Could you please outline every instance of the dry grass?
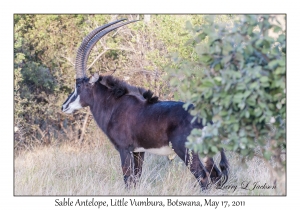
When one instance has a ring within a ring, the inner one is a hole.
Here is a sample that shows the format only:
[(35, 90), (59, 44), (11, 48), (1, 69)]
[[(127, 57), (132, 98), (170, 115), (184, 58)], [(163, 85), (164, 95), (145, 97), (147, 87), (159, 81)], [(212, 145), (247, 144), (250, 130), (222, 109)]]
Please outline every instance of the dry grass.
[[(124, 186), (120, 164), (120, 160), (119, 155), (107, 139), (102, 140), (98, 138), (96, 143), (88, 146), (86, 145), (81, 147), (68, 144), (36, 147), (34, 150), (23, 152), (15, 156), (15, 195), (285, 195), (285, 183), (284, 176), (281, 180), (277, 180), (277, 185), (276, 189), (247, 190), (240, 188), (242, 181), (250, 182), (249, 187), (253, 186), (253, 182), (266, 183), (273, 186), (273, 183), (267, 168), (261, 160), (255, 159), (247, 162), (248, 167), (242, 166), (240, 158), (236, 155), (231, 153), (227, 153), (231, 168), (229, 180), (226, 186), (237, 186), (237, 190), (229, 189), (216, 189), (214, 186), (205, 192), (202, 192), (195, 179), (181, 160), (177, 157), (171, 162), (166, 157), (146, 154), (141, 178), (139, 184), (134, 188), (126, 190)], [(217, 164), (220, 158), (216, 155)]]

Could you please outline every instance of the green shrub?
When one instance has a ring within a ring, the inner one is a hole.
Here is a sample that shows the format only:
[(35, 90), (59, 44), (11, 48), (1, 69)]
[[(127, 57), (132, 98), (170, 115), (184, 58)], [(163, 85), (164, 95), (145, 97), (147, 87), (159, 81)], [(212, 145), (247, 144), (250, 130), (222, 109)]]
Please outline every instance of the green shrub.
[(257, 155), (269, 160), (271, 157), (284, 165), (284, 160), (280, 157), (286, 146), (286, 131), (285, 127), (286, 117), (286, 37), (285, 32), (275, 16), (263, 15), (259, 16), (251, 15), (244, 16), (232, 16), (225, 18), (207, 16), (203, 25), (197, 27), (187, 22), (187, 28), (194, 38), (188, 41), (187, 46), (192, 46), (194, 50), (191, 54), (197, 60), (185, 59), (175, 55), (172, 58), (174, 68), (167, 69), (172, 78), (171, 81), (172, 86), (177, 89), (177, 98), (186, 101), (185, 108), (192, 104), (196, 107), (190, 112), (196, 121), (202, 119), (207, 126), (205, 132), (197, 129), (192, 130), (187, 146), (204, 155), (213, 155), (223, 148), (236, 152), (244, 156), (251, 157)]

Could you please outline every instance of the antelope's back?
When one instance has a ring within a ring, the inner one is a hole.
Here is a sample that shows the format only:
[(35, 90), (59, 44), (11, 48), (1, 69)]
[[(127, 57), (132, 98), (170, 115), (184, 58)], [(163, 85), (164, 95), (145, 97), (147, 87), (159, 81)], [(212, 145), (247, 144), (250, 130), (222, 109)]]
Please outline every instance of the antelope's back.
[[(193, 117), (183, 107), (184, 103), (175, 101), (159, 101), (159, 102), (152, 104), (145, 105), (139, 112), (135, 123), (133, 135), (137, 142), (141, 144), (140, 146), (151, 148), (154, 146), (157, 147), (161, 147), (169, 144), (170, 138), (177, 136), (181, 136), (185, 142), (187, 136), (188, 136), (193, 128), (203, 128), (202, 123), (195, 122), (191, 123)], [(190, 109), (194, 108), (191, 105), (189, 108)]]

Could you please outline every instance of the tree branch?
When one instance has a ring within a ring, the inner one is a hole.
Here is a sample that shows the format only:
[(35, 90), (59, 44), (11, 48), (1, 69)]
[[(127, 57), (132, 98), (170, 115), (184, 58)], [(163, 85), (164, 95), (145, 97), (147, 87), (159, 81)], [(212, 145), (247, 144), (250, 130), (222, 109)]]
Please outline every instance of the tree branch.
[(87, 69), (88, 70), (92, 67), (97, 60), (110, 48), (105, 48), (107, 49), (103, 49), (105, 50), (99, 54), (96, 58), (95, 60), (94, 58), (94, 60), (89, 66)]
[(61, 55), (61, 57), (65, 58), (72, 66), (76, 66), (75, 65), (70, 59), (71, 58), (64, 57), (66, 56)]
[(100, 39), (100, 42), (104, 50), (102, 50), (104, 51), (100, 53), (88, 67), (87, 70), (89, 70), (100, 57), (109, 50), (119, 50), (130, 51), (135, 52), (134, 50), (125, 48), (110, 48), (104, 45), (104, 44)]
[(89, 110), (86, 114), (83, 125), (81, 129), (81, 135), (79, 141), (79, 143), (82, 143), (85, 132), (87, 125), (87, 123), (89, 118), (90, 112), (89, 114)]

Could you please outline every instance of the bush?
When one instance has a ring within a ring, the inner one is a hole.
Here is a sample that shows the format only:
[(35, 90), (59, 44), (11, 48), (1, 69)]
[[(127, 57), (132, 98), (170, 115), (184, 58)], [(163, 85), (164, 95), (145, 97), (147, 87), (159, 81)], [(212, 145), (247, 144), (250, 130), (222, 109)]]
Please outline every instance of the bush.
[[(204, 155), (214, 155), (222, 148), (236, 152), (245, 157), (252, 157), (256, 155), (268, 160), (272, 159), (277, 161), (282, 167), (286, 161), (280, 157), (286, 146), (286, 131), (285, 127), (286, 117), (286, 37), (285, 32), (275, 16), (263, 15), (259, 16), (251, 15), (244, 16), (228, 16), (224, 18), (207, 16), (203, 25), (197, 27), (188, 22), (186, 27), (194, 38), (188, 41), (187, 46), (192, 46), (194, 50), (191, 56), (197, 58), (193, 60), (181, 58), (175, 54), (172, 58), (172, 66), (168, 70), (172, 78), (171, 83), (173, 87), (177, 89), (177, 98), (186, 101), (185, 108), (192, 104), (196, 107), (190, 112), (196, 121), (201, 119), (207, 126), (205, 130), (194, 129), (188, 138), (188, 146)], [(275, 33), (277, 36), (270, 35)]]

